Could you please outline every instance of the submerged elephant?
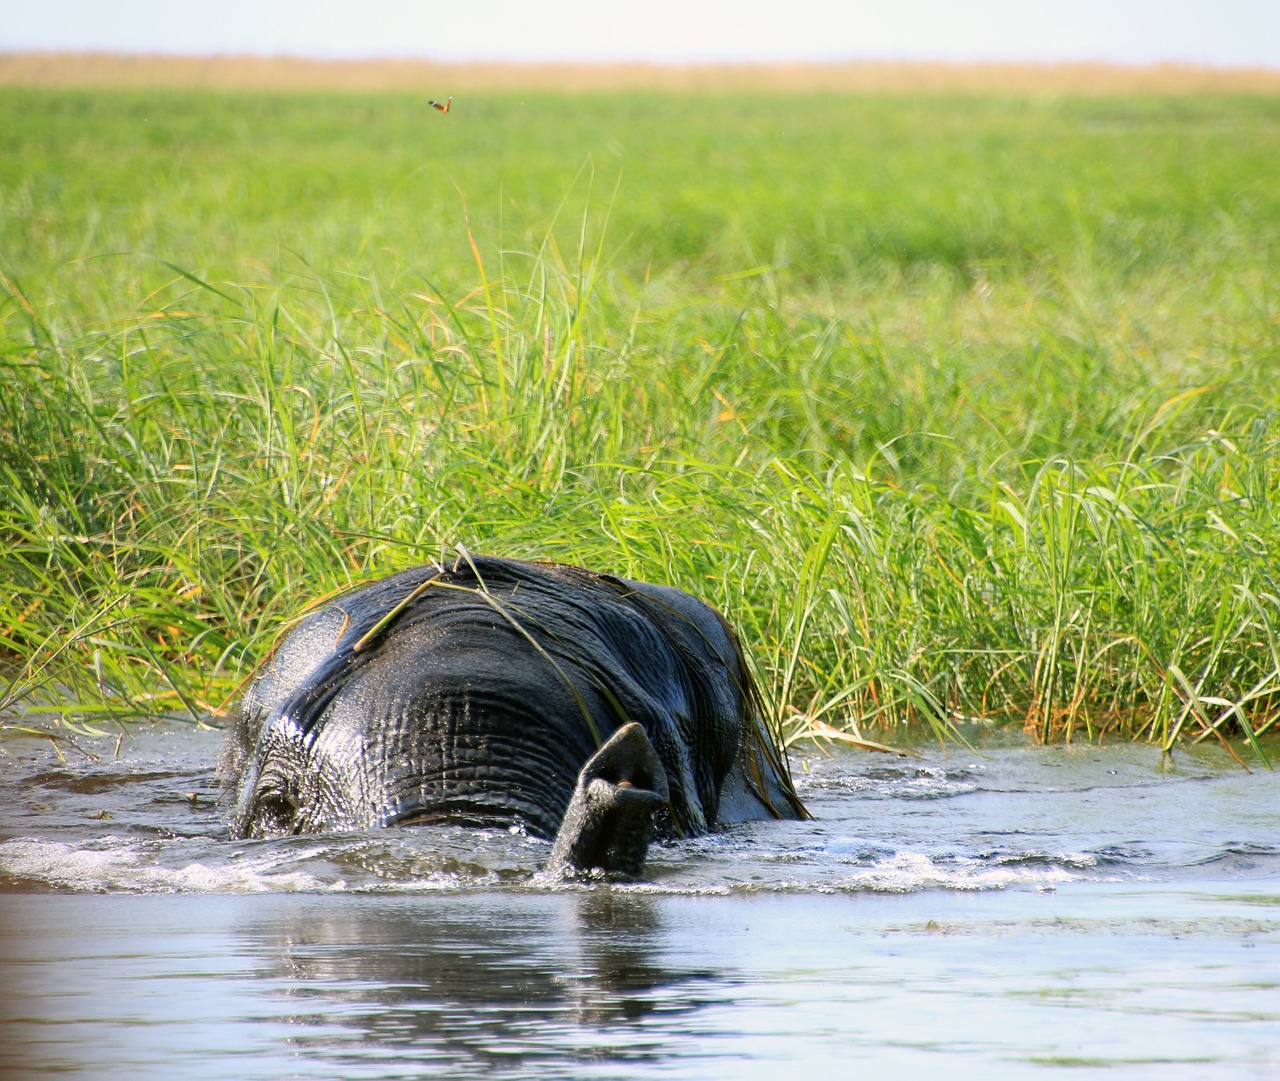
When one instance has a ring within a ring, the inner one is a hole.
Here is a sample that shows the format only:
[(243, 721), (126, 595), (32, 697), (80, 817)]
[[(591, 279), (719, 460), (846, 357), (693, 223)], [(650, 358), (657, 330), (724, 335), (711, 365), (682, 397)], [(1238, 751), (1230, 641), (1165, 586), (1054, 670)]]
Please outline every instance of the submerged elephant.
[(415, 568), (348, 593), (302, 620), (264, 665), (242, 704), (224, 756), (224, 768), (235, 788), (234, 834), (253, 837), (420, 823), (457, 823), (488, 827), (521, 824), (532, 834), (555, 840), (548, 869), (564, 875), (595, 869), (631, 878), (640, 874), (651, 836), (698, 835), (718, 825), (766, 817), (805, 818), (782, 755), (768, 731), (737, 638), (718, 612), (681, 590), (599, 574), (577, 567), (468, 556), (452, 564)]

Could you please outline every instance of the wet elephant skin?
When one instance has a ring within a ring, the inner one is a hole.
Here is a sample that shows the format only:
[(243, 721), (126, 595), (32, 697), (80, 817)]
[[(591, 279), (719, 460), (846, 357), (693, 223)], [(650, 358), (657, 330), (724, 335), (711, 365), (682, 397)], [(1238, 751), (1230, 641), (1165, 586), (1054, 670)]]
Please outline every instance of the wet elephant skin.
[[(559, 837), (556, 852), (609, 852), (621, 871), (635, 873), (652, 826), (659, 836), (689, 835), (748, 818), (804, 816), (783, 760), (767, 730), (736, 636), (716, 611), (683, 591), (560, 565), (473, 557), (403, 572), (346, 594), (302, 620), (265, 664), (244, 702), (224, 755), (224, 769), (235, 789), (234, 834), (249, 837), (430, 822), (523, 827), (536, 836), (556, 838), (572, 802), (573, 837)], [(585, 843), (581, 832), (595, 827), (611, 835)], [(625, 816), (644, 815), (643, 830)]]

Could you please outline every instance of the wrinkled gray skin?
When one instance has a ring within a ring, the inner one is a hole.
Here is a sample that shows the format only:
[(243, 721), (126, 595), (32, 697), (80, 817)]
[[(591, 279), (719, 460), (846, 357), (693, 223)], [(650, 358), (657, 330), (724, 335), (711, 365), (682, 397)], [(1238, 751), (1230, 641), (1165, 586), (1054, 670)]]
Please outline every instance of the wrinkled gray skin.
[(531, 834), (555, 840), (548, 869), (563, 876), (596, 871), (621, 878), (640, 876), (651, 837), (697, 834), (723, 824), (760, 818), (805, 816), (782, 758), (760, 718), (757, 699), (734, 634), (714, 610), (681, 590), (601, 575), (575, 567), (478, 557), (412, 570), (355, 590), (302, 620), (263, 667), (245, 699), (224, 753), (223, 770), (235, 792), (234, 835), (256, 837), (431, 822), (491, 826), (522, 824)]

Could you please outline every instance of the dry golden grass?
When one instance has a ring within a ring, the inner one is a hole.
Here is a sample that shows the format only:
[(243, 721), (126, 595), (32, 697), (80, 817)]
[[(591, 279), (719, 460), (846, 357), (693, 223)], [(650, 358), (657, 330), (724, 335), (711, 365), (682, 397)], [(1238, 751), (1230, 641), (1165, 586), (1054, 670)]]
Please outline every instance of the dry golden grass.
[(860, 93), (965, 92), (1048, 95), (1280, 93), (1280, 69), (1226, 69), (1174, 64), (1129, 66), (1095, 63), (1030, 64), (873, 61), (830, 63), (655, 64), (651, 63), (452, 63), (404, 59), (336, 60), (228, 55), (206, 57), (134, 54), (29, 52), (0, 54), (0, 85), (63, 87), (196, 87), (245, 90), (305, 90), (462, 92), (489, 90), (569, 90), (652, 89), (673, 91), (850, 92)]

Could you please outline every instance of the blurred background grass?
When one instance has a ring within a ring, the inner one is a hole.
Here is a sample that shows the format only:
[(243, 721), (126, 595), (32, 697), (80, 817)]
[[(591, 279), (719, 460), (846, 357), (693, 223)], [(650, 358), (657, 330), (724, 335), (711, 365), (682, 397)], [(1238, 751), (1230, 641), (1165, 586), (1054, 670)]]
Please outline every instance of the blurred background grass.
[(1280, 98), (1267, 96), (776, 93), (510, 90), (462, 95), (442, 117), (420, 95), (7, 87), (0, 91), (0, 564), (0, 641), (9, 725), (71, 725), (164, 714), (204, 717), (224, 706), (289, 617), (312, 598), (464, 545), (477, 552), (563, 560), (680, 585), (718, 604), (740, 629), (788, 739), (827, 724), (853, 731), (918, 719), (942, 731), (972, 718), (1029, 724), (1047, 739), (1112, 731), (1162, 740), (1265, 735), (1280, 708), (1280, 534), (1277, 530), (1280, 191), (1274, 182)]

